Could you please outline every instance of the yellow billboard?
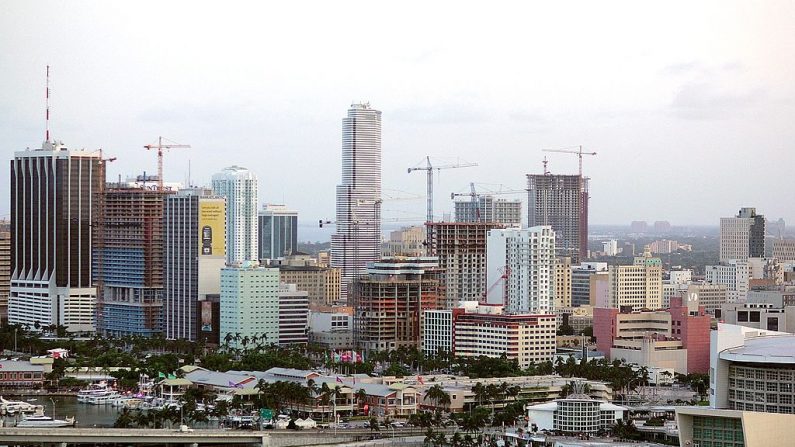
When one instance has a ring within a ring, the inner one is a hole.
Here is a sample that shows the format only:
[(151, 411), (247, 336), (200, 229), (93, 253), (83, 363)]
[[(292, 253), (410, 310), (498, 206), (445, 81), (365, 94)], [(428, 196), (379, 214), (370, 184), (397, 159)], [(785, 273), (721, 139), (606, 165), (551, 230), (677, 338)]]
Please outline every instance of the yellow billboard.
[(202, 256), (225, 256), (225, 202), (222, 200), (199, 200), (199, 254)]

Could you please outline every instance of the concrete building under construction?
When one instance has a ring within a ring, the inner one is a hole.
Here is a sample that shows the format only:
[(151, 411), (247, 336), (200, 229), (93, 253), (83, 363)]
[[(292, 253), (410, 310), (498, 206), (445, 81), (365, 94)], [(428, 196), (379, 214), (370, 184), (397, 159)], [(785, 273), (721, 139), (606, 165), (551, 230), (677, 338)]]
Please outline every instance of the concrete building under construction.
[(422, 257), (402, 258), (398, 257), (385, 259), (370, 264), (367, 275), (363, 275), (355, 279), (351, 286), (351, 304), (354, 309), (353, 327), (354, 345), (366, 351), (390, 351), (403, 347), (418, 347), (420, 336), (420, 320), (424, 311), (439, 309), (442, 295), (441, 273), (436, 257)]
[(554, 175), (549, 173), (541, 175), (527, 175), (528, 185), (528, 227), (543, 225), (552, 226), (557, 238), (556, 242), (557, 256), (562, 257), (571, 257), (572, 263), (577, 264), (588, 257), (588, 221), (589, 179), (580, 175)]
[(151, 336), (162, 332), (164, 237), (163, 224), (164, 198), (172, 191), (161, 191), (121, 184), (108, 184), (99, 203), (99, 216), (95, 225), (95, 276), (97, 283), (97, 309), (96, 313), (97, 333), (118, 336), (130, 335)]
[(486, 265), (487, 261), (486, 246), (488, 230), (505, 228), (502, 224), (491, 222), (436, 222), (428, 224), (430, 228), (430, 254), (438, 258), (439, 266), (442, 271), (440, 280), (444, 288), (445, 296), (442, 304), (442, 308), (451, 309), (457, 307), (459, 301), (482, 301), (488, 286), (486, 282)]

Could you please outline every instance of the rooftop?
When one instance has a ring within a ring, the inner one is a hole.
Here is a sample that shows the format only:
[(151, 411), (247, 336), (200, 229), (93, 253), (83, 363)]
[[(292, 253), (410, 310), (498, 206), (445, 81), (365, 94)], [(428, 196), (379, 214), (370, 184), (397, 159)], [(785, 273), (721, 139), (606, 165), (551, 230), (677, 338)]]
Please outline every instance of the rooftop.
[(738, 362), (761, 363), (790, 364), (795, 364), (795, 335), (777, 335), (775, 336), (769, 336), (755, 337), (746, 339), (744, 345), (724, 350), (720, 353), (720, 359)]

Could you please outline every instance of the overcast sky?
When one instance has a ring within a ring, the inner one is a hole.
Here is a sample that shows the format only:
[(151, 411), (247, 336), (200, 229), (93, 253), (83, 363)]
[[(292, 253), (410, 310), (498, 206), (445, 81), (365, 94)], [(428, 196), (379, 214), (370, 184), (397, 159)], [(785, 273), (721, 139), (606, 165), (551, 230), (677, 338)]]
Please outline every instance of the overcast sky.
[[(303, 222), (334, 218), (334, 187), (340, 180), (341, 121), (352, 101), (368, 101), (383, 113), (383, 187), (391, 197), (425, 196), (424, 174), (405, 172), (428, 155), (440, 160), (464, 159), (480, 167), (442, 171), (436, 186), (437, 216), (451, 209), (450, 192), (467, 190), (470, 182), (524, 189), (526, 173), (541, 173), (542, 149), (581, 145), (599, 155), (585, 159), (585, 173), (591, 177), (591, 223), (627, 224), (632, 220), (668, 220), (675, 224), (717, 224), (719, 217), (733, 215), (741, 206), (753, 206), (770, 218), (783, 217), (795, 225), (794, 189), (795, 93), (795, 3), (788, 1), (742, 2), (661, 2), (652, 7), (646, 2), (539, 2), (533, 5), (484, 2), (472, 7), (456, 2), (262, 2), (54, 2), (4, 1), (0, 17), (0, 144), (9, 160), (16, 150), (40, 146), (44, 133), (44, 66), (51, 65), (51, 128), (54, 136), (73, 148), (100, 148), (119, 159), (110, 166), (109, 177), (156, 171), (156, 156), (141, 148), (161, 135), (194, 148), (169, 152), (165, 159), (166, 180), (184, 181), (190, 159), (193, 183), (207, 184), (213, 172), (233, 163), (250, 168), (259, 176), (261, 202), (282, 202), (299, 211)], [(384, 217), (423, 219), (424, 200), (385, 201)], [(551, 173), (577, 173), (576, 156), (550, 154)], [(1, 188), (0, 215), (8, 215), (8, 186)], [(0, 170), (0, 184), (9, 185), (8, 168)]]

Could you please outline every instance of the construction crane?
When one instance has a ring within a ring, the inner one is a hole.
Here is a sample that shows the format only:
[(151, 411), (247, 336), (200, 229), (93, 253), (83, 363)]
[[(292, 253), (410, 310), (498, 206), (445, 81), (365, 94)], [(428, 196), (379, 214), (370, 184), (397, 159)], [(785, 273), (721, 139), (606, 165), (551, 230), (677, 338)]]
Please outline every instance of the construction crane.
[(507, 305), (507, 282), (510, 276), (511, 272), (511, 268), (507, 265), (503, 267), (498, 269), (500, 275), (496, 281), (482, 294), (482, 302), (486, 304), (488, 296), (502, 281), (503, 285), (503, 298), (502, 296), (503, 305)]
[[(459, 162), (453, 164), (437, 166), (433, 166), (428, 155), (426, 157), (426, 166), (422, 167), (411, 167), (407, 169), (408, 174), (414, 171), (424, 170), (427, 174), (427, 216), (426, 223), (430, 223), (433, 222), (433, 170), (452, 169), (456, 168), (473, 167), (478, 166), (477, 163)], [(426, 234), (426, 244), (430, 245), (430, 227), (428, 227)]]
[[(598, 154), (595, 152), (583, 152), (582, 146), (580, 145), (577, 150), (561, 149), (541, 149), (545, 152), (566, 153), (574, 154), (578, 155), (579, 161), (579, 174), (581, 178), (583, 174), (582, 162), (583, 164), (583, 155), (589, 155), (594, 156)], [(546, 159), (544, 164), (546, 172)]]
[(157, 144), (153, 144), (145, 145), (144, 148), (148, 150), (157, 149), (158, 161), (158, 191), (164, 191), (163, 182), (163, 149), (190, 148), (192, 146), (183, 144), (178, 144), (174, 142), (169, 142), (167, 139), (167, 144), (163, 144), (164, 137), (160, 136), (158, 140)]

